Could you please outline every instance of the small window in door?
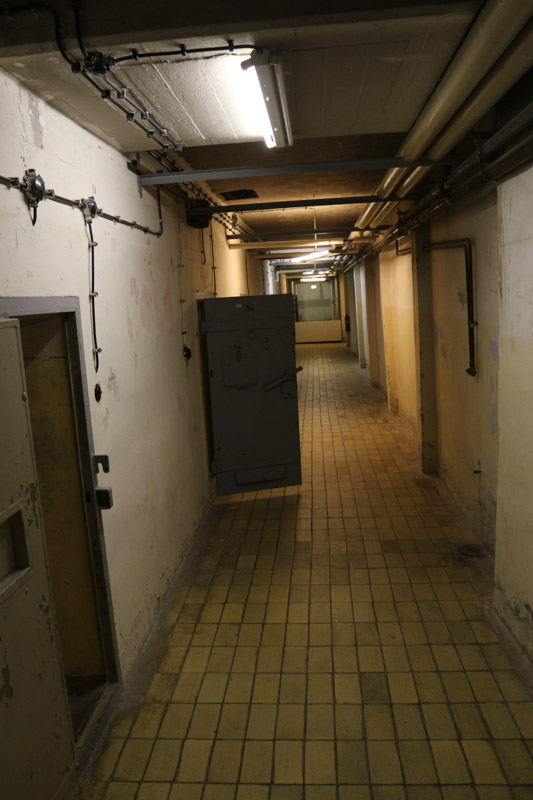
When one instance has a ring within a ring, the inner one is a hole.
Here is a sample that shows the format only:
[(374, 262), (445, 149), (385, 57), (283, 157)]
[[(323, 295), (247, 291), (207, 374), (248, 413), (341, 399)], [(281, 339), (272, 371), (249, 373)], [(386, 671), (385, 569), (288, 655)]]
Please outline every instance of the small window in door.
[(29, 563), (24, 518), (20, 506), (11, 506), (0, 518), (0, 603), (6, 599), (29, 573)]

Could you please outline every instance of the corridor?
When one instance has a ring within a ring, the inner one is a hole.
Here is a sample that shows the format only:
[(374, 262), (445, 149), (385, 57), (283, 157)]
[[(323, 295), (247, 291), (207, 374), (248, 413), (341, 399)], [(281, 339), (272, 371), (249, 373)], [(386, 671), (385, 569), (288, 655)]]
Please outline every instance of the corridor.
[(88, 800), (388, 800), (525, 800), (533, 797), (533, 703), (485, 617), (484, 608), (492, 593), (488, 559), (470, 559), (457, 554), (458, 544), (474, 541), (472, 532), (443, 484), (420, 473), (413, 443), (344, 344), (299, 346), (297, 363), (305, 367), (299, 378), (303, 476), (302, 486), (217, 499), (210, 514), (202, 552), (190, 559), (168, 603), (162, 635), (167, 636), (155, 674), (129, 679), (124, 700), (85, 789)]

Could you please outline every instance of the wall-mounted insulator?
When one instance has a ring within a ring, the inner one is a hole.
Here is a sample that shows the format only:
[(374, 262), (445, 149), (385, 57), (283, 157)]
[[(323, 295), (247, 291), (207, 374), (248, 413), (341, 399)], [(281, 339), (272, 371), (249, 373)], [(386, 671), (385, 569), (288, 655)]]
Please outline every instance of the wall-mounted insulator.
[[(98, 213), (99, 210), (96, 202), (94, 196), (91, 196), (87, 198), (80, 201), (80, 206), (83, 213), (86, 221), (94, 219)], [(96, 246), (96, 243), (90, 242), (88, 246)]]
[(115, 59), (111, 56), (107, 56), (98, 51), (93, 51), (88, 54), (83, 64), (83, 69), (88, 72), (98, 75), (105, 75), (115, 64)]
[(46, 194), (45, 183), (41, 176), (36, 173), (36, 170), (32, 169), (26, 170), (24, 178), (21, 185), (29, 205), (32, 208), (36, 208), (40, 201), (43, 200)]

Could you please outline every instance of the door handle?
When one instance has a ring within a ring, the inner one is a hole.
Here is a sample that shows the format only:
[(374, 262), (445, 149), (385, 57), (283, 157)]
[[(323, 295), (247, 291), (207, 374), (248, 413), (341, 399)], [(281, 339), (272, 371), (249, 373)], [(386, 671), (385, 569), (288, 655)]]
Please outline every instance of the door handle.
[(299, 366), (292, 370), (290, 370), (284, 375), (280, 378), (263, 386), (264, 391), (268, 392), (285, 382), (294, 379), (299, 372), (303, 371), (303, 366)]

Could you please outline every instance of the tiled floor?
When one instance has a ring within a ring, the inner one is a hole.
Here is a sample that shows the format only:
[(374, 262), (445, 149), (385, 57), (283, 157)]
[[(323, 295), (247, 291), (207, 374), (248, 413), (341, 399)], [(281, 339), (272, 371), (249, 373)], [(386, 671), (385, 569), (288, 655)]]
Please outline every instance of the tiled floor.
[(479, 562), (457, 556), (456, 545), (472, 535), (443, 486), (418, 472), (414, 449), (343, 345), (301, 347), (301, 421), (304, 482), (301, 487), (221, 499), (212, 510), (205, 551), (172, 599), (168, 645), (146, 694), (128, 705), (114, 724), (87, 789), (88, 797), (110, 800), (480, 800), (525, 800), (533, 797), (533, 705), (481, 610), (484, 598), (490, 597), (491, 585)]

